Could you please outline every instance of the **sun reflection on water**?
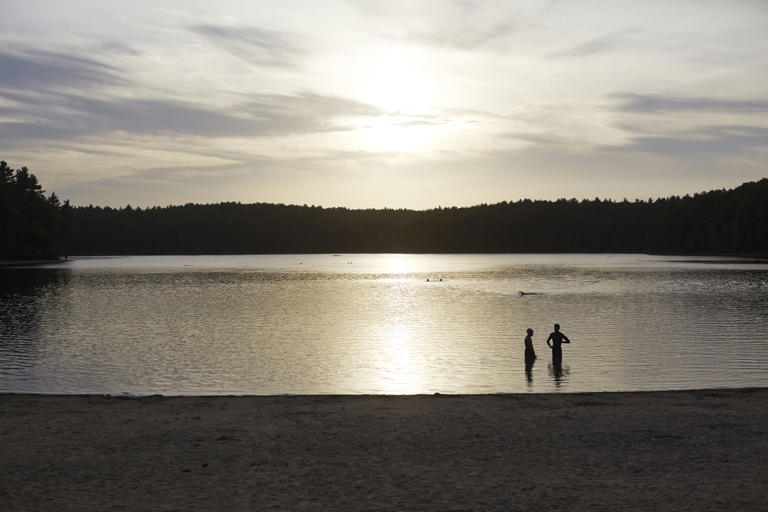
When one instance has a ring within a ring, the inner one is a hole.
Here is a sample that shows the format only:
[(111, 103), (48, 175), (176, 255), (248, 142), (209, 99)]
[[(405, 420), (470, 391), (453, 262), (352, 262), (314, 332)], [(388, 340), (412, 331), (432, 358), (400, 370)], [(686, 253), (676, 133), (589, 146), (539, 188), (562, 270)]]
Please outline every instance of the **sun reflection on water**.
[(404, 274), (414, 271), (414, 266), (411, 260), (409, 261), (408, 255), (402, 254), (390, 254), (382, 263), (384, 273), (393, 274)]
[(401, 321), (390, 326), (388, 330), (383, 333), (381, 352), (383, 367), (376, 384), (383, 392), (395, 394), (412, 393), (414, 389), (421, 389), (423, 384), (423, 373), (420, 367), (420, 358), (415, 347), (410, 326), (407, 321)]

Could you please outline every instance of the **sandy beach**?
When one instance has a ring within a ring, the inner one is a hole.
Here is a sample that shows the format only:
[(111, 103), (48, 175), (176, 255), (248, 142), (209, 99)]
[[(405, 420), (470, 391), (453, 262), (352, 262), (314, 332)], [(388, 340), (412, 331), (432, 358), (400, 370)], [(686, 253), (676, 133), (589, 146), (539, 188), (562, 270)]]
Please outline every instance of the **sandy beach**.
[(768, 504), (768, 389), (530, 395), (420, 396), (117, 397), (0, 394), (0, 502), (4, 511), (57, 510), (543, 510), (767, 510)]

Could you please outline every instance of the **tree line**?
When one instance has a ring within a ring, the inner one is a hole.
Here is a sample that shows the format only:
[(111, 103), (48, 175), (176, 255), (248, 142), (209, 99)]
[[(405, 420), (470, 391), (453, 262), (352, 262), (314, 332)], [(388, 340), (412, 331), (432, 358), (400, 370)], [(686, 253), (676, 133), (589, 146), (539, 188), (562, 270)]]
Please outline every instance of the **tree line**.
[(735, 254), (768, 255), (768, 179), (743, 184), (732, 190), (722, 190), (643, 201), (582, 200), (562, 199), (555, 201), (523, 200), (465, 207), (438, 208), (420, 211), (403, 209), (355, 209), (259, 203), (245, 204), (231, 202), (146, 208), (77, 207), (72, 209), (68, 252), (80, 255), (156, 254), (308, 253), (393, 252), (440, 253), (465, 252), (633, 252), (681, 254)]
[(5, 161), (0, 162), (0, 259), (46, 259), (63, 255), (297, 253), (402, 252), (431, 253), (478, 252), (628, 252), (683, 254), (736, 254), (768, 256), (768, 178), (744, 184), (732, 190), (717, 190), (678, 197), (630, 201), (560, 199), (556, 201), (529, 200), (425, 210), (390, 209), (355, 209), (261, 203), (244, 204), (232, 202), (144, 208), (70, 207), (69, 201), (61, 202), (53, 192), (48, 197), (37, 179), (26, 167), (12, 169)]
[(69, 201), (61, 203), (55, 193), (45, 196), (45, 192), (35, 176), (25, 167), (13, 169), (4, 161), (0, 161), (0, 259), (48, 259), (55, 258), (64, 252), (67, 232), (67, 214), (69, 210)]

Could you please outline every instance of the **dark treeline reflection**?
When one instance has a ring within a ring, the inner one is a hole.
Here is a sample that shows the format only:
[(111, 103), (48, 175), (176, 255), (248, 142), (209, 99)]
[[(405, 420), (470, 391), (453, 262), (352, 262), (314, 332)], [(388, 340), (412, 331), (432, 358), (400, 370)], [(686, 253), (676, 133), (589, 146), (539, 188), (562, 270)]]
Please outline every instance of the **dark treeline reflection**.
[(35, 296), (43, 294), (50, 290), (58, 290), (69, 282), (70, 277), (68, 272), (57, 269), (31, 268), (0, 268), (0, 300), (3, 300), (2, 304), (11, 303), (16, 296)]
[(48, 311), (51, 301), (60, 302), (60, 296), (64, 293), (69, 280), (69, 272), (49, 269), (14, 269), (0, 268), (0, 360), (5, 361), (1, 372), (7, 375), (16, 371), (20, 368), (33, 365), (39, 354), (40, 342), (41, 315)]
[(768, 179), (744, 184), (733, 190), (719, 190), (687, 196), (644, 201), (569, 200), (545, 201), (524, 200), (459, 208), (440, 208), (423, 211), (383, 209), (357, 210), (276, 204), (250, 204), (230, 203), (142, 208), (77, 207), (72, 213), (69, 254), (175, 254), (389, 252), (609, 252), (768, 254)]

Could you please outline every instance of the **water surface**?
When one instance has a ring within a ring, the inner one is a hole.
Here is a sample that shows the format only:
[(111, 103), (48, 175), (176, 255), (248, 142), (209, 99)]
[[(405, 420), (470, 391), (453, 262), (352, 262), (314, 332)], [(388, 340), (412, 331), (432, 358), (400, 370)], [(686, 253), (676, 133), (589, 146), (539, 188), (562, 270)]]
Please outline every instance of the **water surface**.
[[(30, 268), (0, 269), (0, 392), (146, 394), (461, 393), (645, 390), (768, 385), (768, 265), (758, 261), (630, 255), (348, 255), (182, 256), (75, 258), (66, 263)], [(564, 347), (564, 368), (554, 369), (544, 341), (557, 321), (573, 343)], [(532, 327), (538, 359), (527, 372), (523, 358), (525, 328)]]

